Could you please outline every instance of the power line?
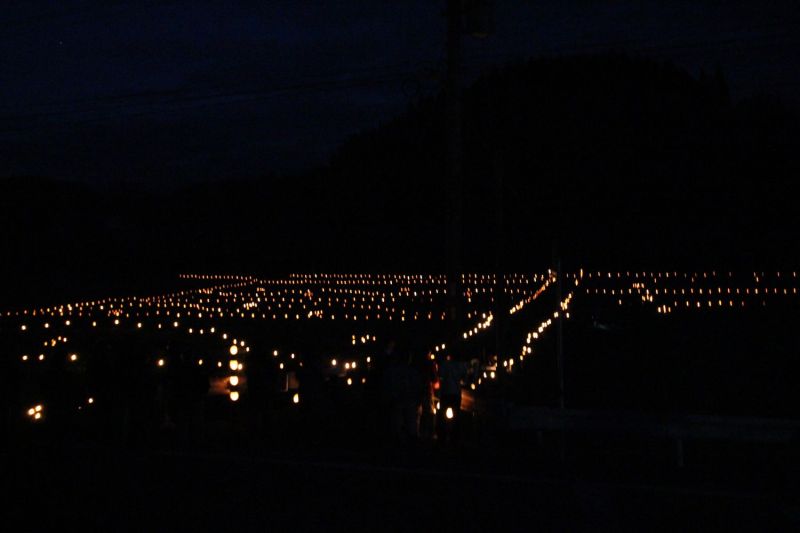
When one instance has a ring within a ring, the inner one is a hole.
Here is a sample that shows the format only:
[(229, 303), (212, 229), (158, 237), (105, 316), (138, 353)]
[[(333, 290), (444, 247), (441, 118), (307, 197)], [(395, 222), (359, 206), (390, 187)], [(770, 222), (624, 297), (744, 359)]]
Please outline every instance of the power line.
[[(131, 100), (150, 98), (171, 97), (181, 98), (186, 97), (196, 98), (255, 93), (265, 90), (270, 90), (274, 88), (235, 88), (216, 85), (205, 88), (211, 91), (204, 95), (190, 94), (197, 91), (196, 87), (140, 91), (122, 94), (46, 102), (30, 105), (29, 107), (75, 106), (108, 103), (112, 105), (118, 103), (122, 105), (129, 104), (137, 105), (137, 102), (127, 102)], [(299, 79), (292, 84), (298, 84), (341, 80), (346, 81), (343, 77), (346, 73), (351, 79), (355, 75), (366, 74), (372, 71), (378, 74), (384, 74), (393, 72), (408, 71), (407, 63), (388, 65), (378, 65), (366, 67), (351, 68), (346, 71), (329, 71), (321, 74)], [(34, 116), (40, 113), (12, 114), (0, 115), (0, 120), (8, 118)], [(64, 111), (65, 113), (82, 112), (80, 110)], [(5, 109), (13, 109), (19, 106), (9, 105)], [(44, 116), (50, 112), (43, 112)], [(4, 106), (0, 106), (1, 111)]]
[[(230, 97), (246, 97), (293, 90), (306, 90), (311, 87), (323, 88), (327, 86), (336, 87), (337, 79), (311, 79), (293, 84), (263, 89), (224, 91), (192, 96), (187, 89), (171, 89), (151, 91), (144, 91), (119, 95), (43, 103), (36, 107), (66, 106), (91, 104), (119, 103), (118, 107), (167, 104)], [(721, 45), (741, 45), (741, 39), (725, 39), (656, 44), (647, 45), (644, 40), (611, 41), (590, 43), (546, 50), (550, 52), (573, 53), (588, 50), (600, 50), (607, 51), (623, 45), (639, 45), (640, 50), (658, 51), (682, 49)], [(527, 53), (501, 53), (479, 55), (468, 66), (478, 69), (493, 65), (498, 62), (522, 61), (532, 56)], [(391, 65), (367, 67), (356, 71), (377, 71), (375, 80), (379, 84), (385, 76), (403, 75), (411, 77), (419, 77), (419, 70), (409, 70), (405, 63)], [(85, 110), (69, 110), (39, 113), (0, 115), (0, 120), (34, 119), (52, 116), (53, 117), (95, 112), (100, 109), (89, 109)], [(163, 97), (172, 99), (150, 102), (127, 102), (130, 100)], [(769, 43), (761, 46), (776, 46), (784, 43)], [(347, 79), (341, 88), (347, 88)], [(337, 78), (342, 73), (333, 75)], [(361, 78), (362, 83), (368, 80)]]
[[(259, 101), (283, 94), (312, 91), (335, 91), (363, 87), (384, 85), (405, 80), (414, 72), (399, 72), (379, 77), (352, 78), (345, 80), (329, 80), (299, 83), (259, 90), (230, 92), (195, 96), (185, 95), (166, 100), (135, 103), (126, 103), (104, 110), (93, 109), (56, 112), (0, 117), (0, 120), (11, 121), (29, 120), (40, 121), (67, 116), (77, 116), (78, 120), (72, 120), (68, 123), (49, 124), (48, 127), (66, 127), (133, 118), (156, 114), (167, 114), (186, 111), (209, 106), (232, 105)], [(4, 133), (26, 129), (32, 126), (22, 125), (9, 125)], [(90, 115), (105, 112), (105, 116), (90, 116), (81, 121), (81, 115)], [(108, 117), (108, 112), (117, 113)]]
[[(328, 78), (313, 77), (293, 83), (257, 89), (240, 89), (228, 90), (218, 87), (204, 94), (192, 94), (196, 89), (171, 89), (147, 91), (37, 104), (32, 107), (45, 108), (59, 106), (91, 106), (83, 109), (67, 109), (28, 113), (0, 115), (0, 121), (44, 121), (58, 118), (75, 117), (83, 121), (69, 121), (72, 125), (149, 115), (158, 113), (166, 114), (204, 107), (246, 103), (293, 92), (297, 93), (311, 91), (339, 90), (420, 79), (420, 69), (408, 69), (408, 62), (399, 64), (372, 66), (355, 70), (366, 75), (358, 77), (341, 78), (342, 73), (330, 73)], [(742, 45), (742, 38), (726, 38), (722, 39), (649, 44), (643, 39), (616, 41), (604, 41), (545, 49), (549, 53), (575, 53), (585, 51), (610, 51), (621, 47), (632, 48), (631, 52), (644, 51), (653, 52), (719, 46)], [(531, 57), (531, 53), (499, 53), (479, 55), (466, 65), (474, 71), (502, 63), (525, 60)], [(774, 42), (761, 44), (751, 43), (747, 47), (779, 46), (788, 43)], [(771, 36), (750, 36), (744, 41), (757, 41)], [(26, 129), (25, 124), (11, 127), (17, 130)], [(115, 116), (108, 116), (109, 113), (119, 113)], [(350, 69), (347, 74), (352, 74), (354, 69)]]

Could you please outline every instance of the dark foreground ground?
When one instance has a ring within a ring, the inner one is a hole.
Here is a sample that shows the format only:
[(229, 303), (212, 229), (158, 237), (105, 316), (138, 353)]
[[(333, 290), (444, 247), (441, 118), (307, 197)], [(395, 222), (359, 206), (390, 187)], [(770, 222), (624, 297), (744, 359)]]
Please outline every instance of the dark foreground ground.
[(244, 531), (257, 530), (368, 530), (511, 531), (560, 530), (567, 531), (588, 530), (796, 530), (800, 516), (798, 504), (781, 497), (736, 490), (586, 480), (569, 476), (542, 475), (534, 472), (496, 473), (466, 468), (421, 466), (413, 463), (379, 465), (338, 461), (196, 454), (148, 453), (83, 450), (70, 452), (41, 454), (34, 452), (3, 458), (7, 465), (4, 479), (9, 489), (5, 501), (6, 524), (20, 524), (20, 530), (62, 529), (70, 525), (91, 530), (145, 530), (149, 531), (204, 530)]
[[(361, 394), (342, 385), (319, 393), (317, 404), (301, 380), (302, 404), (292, 407), (287, 396), (260, 409), (253, 394), (234, 404), (224, 397), (202, 399), (202, 413), (176, 415), (177, 430), (163, 430), (150, 402), (131, 410), (126, 427), (123, 404), (98, 395), (94, 406), (68, 416), (57, 411), (58, 402), (45, 401), (48, 419), (38, 425), (15, 419), (0, 445), (3, 531), (58, 529), (156, 531), (309, 531), (353, 530), (522, 531), (551, 530), (574, 531), (800, 531), (800, 439), (685, 441), (683, 466), (676, 465), (674, 439), (613, 431), (562, 435), (558, 431), (509, 430), (508, 406), (553, 405), (555, 376), (553, 337), (547, 337), (530, 365), (485, 387), (481, 395), (483, 417), (464, 424), (458, 441), (444, 446), (428, 441), (411, 444), (386, 440), (385, 416)], [(597, 306), (587, 299), (585, 311), (578, 308), (565, 329), (567, 407), (578, 409), (614, 410), (622, 421), (645, 414), (667, 421), (675, 413), (796, 420), (797, 313), (785, 313), (783, 308), (720, 314), (654, 316)]]
[(268, 431), (257, 434), (226, 424), (209, 425), (201, 442), (182, 443), (166, 432), (144, 446), (32, 432), (6, 445), (2, 452), (5, 524), (21, 524), (20, 530), (41, 531), (76, 526), (79, 530), (184, 531), (395, 531), (616, 531), (689, 530), (722, 531), (796, 531), (800, 526), (797, 451), (790, 446), (730, 447), (687, 443), (685, 467), (676, 468), (668, 443), (650, 439), (642, 442), (549, 432), (539, 435), (465, 427), (458, 441), (440, 445), (433, 442), (401, 443), (379, 439), (356, 418), (335, 412), (329, 421), (312, 430), (286, 418), (274, 418)]

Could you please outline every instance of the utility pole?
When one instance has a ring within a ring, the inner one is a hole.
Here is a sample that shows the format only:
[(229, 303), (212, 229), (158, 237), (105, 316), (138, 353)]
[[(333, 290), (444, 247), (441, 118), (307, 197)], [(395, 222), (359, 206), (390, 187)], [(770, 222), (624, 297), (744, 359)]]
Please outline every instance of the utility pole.
[(556, 323), (556, 346), (557, 368), (558, 390), (558, 402), (561, 409), (565, 409), (565, 365), (563, 347), (563, 330), (564, 312), (560, 305), (563, 300), (562, 275), (561, 259), (558, 251), (557, 244), (554, 244), (554, 264), (556, 276), (556, 294), (558, 317)]
[[(556, 320), (556, 349), (558, 405), (560, 409), (565, 410), (565, 365), (563, 349), (563, 330), (564, 312), (560, 305), (563, 300), (562, 273), (561, 257), (558, 246), (558, 229), (553, 242), (553, 260), (556, 279), (556, 296), (558, 316)], [(567, 442), (566, 431), (559, 431), (559, 455), (562, 463), (566, 463), (567, 457)]]
[(447, 66), (445, 79), (446, 161), (446, 179), (445, 184), (447, 199), (446, 245), (448, 286), (447, 309), (451, 342), (459, 338), (458, 326), (461, 318), (462, 296), (462, 252), (463, 232), (462, 228), (463, 194), (461, 83), (462, 34), (466, 32), (477, 37), (483, 37), (491, 33), (493, 26), (490, 1), (486, 0), (447, 0), (446, 5), (447, 31)]
[(447, 0), (446, 10), (447, 24), (447, 65), (445, 90), (446, 144), (446, 176), (447, 212), (446, 235), (448, 294), (448, 318), (451, 342), (457, 339), (461, 307), (461, 292), (462, 218), (462, 147), (461, 124), (461, 98), (460, 75), (463, 4), (462, 0)]
[[(505, 291), (506, 287), (504, 272), (504, 262), (503, 258), (504, 248), (504, 180), (500, 146), (495, 138), (493, 144), (493, 172), (495, 193), (494, 198), (495, 222), (495, 270), (494, 303), (495, 355), (499, 355), (504, 347), (505, 331), (507, 324), (509, 306)], [(495, 123), (495, 136), (500, 126)]]

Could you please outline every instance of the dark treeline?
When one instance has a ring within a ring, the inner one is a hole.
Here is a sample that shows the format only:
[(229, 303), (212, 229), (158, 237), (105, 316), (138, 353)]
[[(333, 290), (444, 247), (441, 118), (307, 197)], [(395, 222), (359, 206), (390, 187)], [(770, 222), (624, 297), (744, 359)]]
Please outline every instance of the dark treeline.
[[(767, 96), (731, 103), (721, 73), (693, 77), (673, 65), (645, 59), (612, 56), (541, 59), (499, 69), (477, 80), (463, 95), (464, 197), (464, 267), (468, 270), (534, 270), (550, 265), (555, 240), (567, 265), (617, 269), (654, 268), (775, 268), (799, 264), (793, 182), (799, 171), (800, 131), (796, 117)], [(332, 158), (328, 166), (299, 176), (223, 181), (159, 193), (93, 187), (45, 179), (17, 178), (0, 181), (0, 249), (5, 273), (2, 300), (13, 303), (107, 293), (110, 286), (133, 291), (156, 287), (154, 281), (172, 281), (178, 271), (280, 274), (292, 271), (444, 271), (445, 191), (443, 181), (446, 150), (442, 96), (417, 101), (407, 112), (379, 128), (353, 136)]]

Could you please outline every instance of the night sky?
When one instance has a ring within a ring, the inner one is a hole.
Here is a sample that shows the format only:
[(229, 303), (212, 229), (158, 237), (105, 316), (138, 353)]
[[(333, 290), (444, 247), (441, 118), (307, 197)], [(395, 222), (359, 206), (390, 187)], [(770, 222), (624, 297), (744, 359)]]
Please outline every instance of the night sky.
[[(37, 175), (106, 184), (133, 184), (162, 188), (204, 180), (250, 178), (271, 173), (299, 172), (323, 163), (349, 135), (373, 127), (399, 113), (414, 99), (435, 93), (444, 70), (444, 1), (253, 2), (189, 1), (119, 1), (103, 0), (38, 2), (25, 0), (4, 3), (0, 19), (0, 176)], [(495, 1), (495, 33), (484, 39), (467, 39), (464, 55), (466, 82), (488, 67), (533, 56), (620, 51), (671, 60), (695, 74), (722, 68), (735, 100), (757, 93), (776, 94), (795, 109), (800, 103), (800, 72), (795, 65), (800, 53), (800, 12), (795, 1), (755, 2), (697, 1)]]

